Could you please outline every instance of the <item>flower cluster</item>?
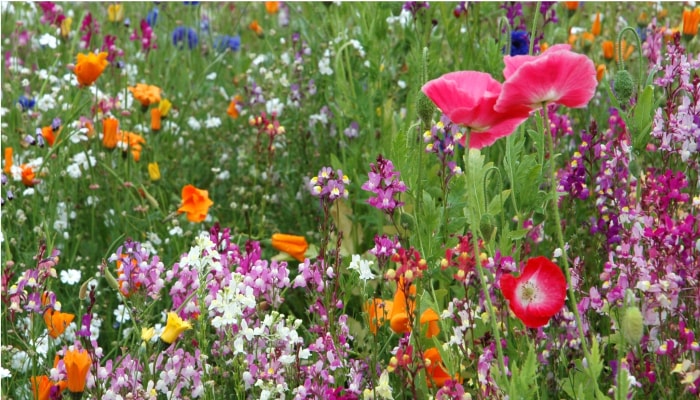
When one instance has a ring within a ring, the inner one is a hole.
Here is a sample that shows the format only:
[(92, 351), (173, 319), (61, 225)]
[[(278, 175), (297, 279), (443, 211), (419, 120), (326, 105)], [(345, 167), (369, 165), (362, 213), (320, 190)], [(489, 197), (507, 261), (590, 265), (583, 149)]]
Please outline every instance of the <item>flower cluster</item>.
[(313, 197), (318, 197), (324, 200), (331, 202), (339, 198), (347, 198), (349, 193), (345, 186), (351, 183), (349, 179), (341, 170), (333, 171), (331, 167), (323, 167), (319, 172), (317, 176), (313, 177), (309, 180), (308, 187)]
[(401, 207), (404, 203), (396, 198), (399, 194), (405, 192), (407, 188), (404, 182), (399, 180), (400, 172), (395, 170), (392, 161), (385, 158), (380, 154), (377, 158), (376, 163), (370, 163), (370, 171), (368, 174), (369, 179), (363, 184), (361, 188), (376, 195), (367, 200), (368, 204), (384, 212), (389, 215), (393, 215), (394, 211), (397, 207)]

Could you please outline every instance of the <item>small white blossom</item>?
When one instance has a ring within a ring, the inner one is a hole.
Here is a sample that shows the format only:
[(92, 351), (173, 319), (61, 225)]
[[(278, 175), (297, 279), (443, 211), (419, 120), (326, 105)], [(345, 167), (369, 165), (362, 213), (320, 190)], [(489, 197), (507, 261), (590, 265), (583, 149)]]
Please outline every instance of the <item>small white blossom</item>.
[(370, 279), (374, 279), (376, 276), (372, 272), (370, 268), (374, 261), (367, 260), (363, 260), (360, 255), (356, 254), (352, 256), (352, 260), (348, 268), (359, 272), (361, 280), (366, 281)]
[(60, 272), (60, 279), (62, 283), (70, 285), (74, 285), (80, 282), (81, 278), (81, 271), (74, 269), (67, 269), (69, 270), (64, 270)]

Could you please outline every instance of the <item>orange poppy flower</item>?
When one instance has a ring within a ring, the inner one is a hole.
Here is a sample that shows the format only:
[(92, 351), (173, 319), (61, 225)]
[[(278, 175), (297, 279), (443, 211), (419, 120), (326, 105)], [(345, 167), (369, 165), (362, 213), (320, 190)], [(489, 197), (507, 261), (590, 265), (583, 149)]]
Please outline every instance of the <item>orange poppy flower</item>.
[(595, 18), (591, 28), (591, 33), (595, 36), (599, 36), (601, 32), (601, 27), (600, 14), (598, 11)]
[(34, 186), (39, 181), (35, 179), (36, 175), (33, 170), (31, 166), (27, 166), (26, 164), (22, 164), (21, 167), (22, 171), (21, 174), (21, 178), (24, 185), (30, 187)]
[(365, 310), (368, 314), (370, 331), (376, 335), (379, 326), (383, 324), (391, 314), (393, 306), (393, 301), (376, 298), (365, 303)]
[(77, 62), (75, 66), (74, 71), (79, 83), (84, 86), (89, 86), (93, 84), (102, 73), (109, 63), (106, 59), (109, 53), (105, 52), (102, 52), (98, 54), (91, 53), (85, 54), (79, 53), (77, 56)]
[(301, 236), (277, 233), (272, 235), (272, 246), (277, 250), (288, 254), (300, 262), (304, 262), (305, 258), (305, 254), (309, 246), (304, 236)]
[(413, 320), (413, 316), (415, 304), (414, 298), (416, 293), (416, 289), (415, 285), (410, 285), (409, 290), (409, 296), (406, 296), (403, 278), (400, 278), (394, 297), (392, 311), (389, 318), (391, 329), (398, 334), (403, 334), (411, 331), (411, 321)]
[[(635, 48), (635, 46), (631, 45), (628, 46), (626, 41), (622, 39), (621, 44), (621, 51), (623, 58), (623, 60), (627, 61), (634, 52)], [(615, 49), (614, 57), (616, 62), (619, 61), (619, 55), (617, 47)]]
[(227, 112), (228, 115), (235, 119), (239, 117), (239, 113), (238, 106), (241, 101), (242, 101), (242, 97), (240, 95), (236, 95), (231, 101), (228, 107)]
[(604, 64), (600, 64), (597, 66), (596, 75), (597, 81), (600, 82), (603, 78), (605, 74), (606, 70), (606, 66)]
[(147, 107), (151, 104), (161, 102), (161, 89), (156, 86), (139, 83), (132, 87), (129, 87), (128, 90), (131, 91), (135, 99), (136, 99), (141, 103), (143, 107)]
[(57, 137), (60, 133), (61, 129), (60, 127), (55, 133), (51, 125), (41, 128), (41, 133), (43, 137), (49, 145), (49, 146), (53, 146)]
[(265, 4), (266, 12), (269, 14), (274, 14), (278, 12), (279, 11), (279, 7), (280, 5), (278, 1), (266, 1)]
[(691, 37), (697, 35), (698, 31), (698, 27), (700, 23), (700, 8), (695, 8), (694, 10), (690, 10), (684, 9), (682, 18), (683, 20), (683, 25), (682, 32), (684, 36)]
[(615, 46), (613, 42), (609, 40), (607, 40), (602, 42), (602, 46), (603, 56), (606, 60), (612, 60), (615, 56)]
[(214, 204), (209, 198), (207, 190), (198, 189), (192, 185), (186, 185), (182, 190), (182, 204), (178, 210), (178, 213), (187, 213), (187, 219), (191, 222), (202, 222), (206, 217), (210, 206)]
[[(425, 351), (424, 356), (426, 364), (426, 378), (428, 387), (431, 387), (433, 382), (438, 387), (442, 387), (448, 380), (453, 379), (446, 370), (442, 362), (442, 359), (437, 348), (430, 348)], [(458, 377), (454, 377), (455, 381)]]
[[(33, 396), (32, 397), (33, 400), (49, 400), (50, 398), (51, 390), (54, 386), (58, 386), (58, 393), (62, 392), (67, 386), (67, 381), (52, 382), (47, 375), (42, 375), (40, 376), (33, 376), (30, 378), (32, 389)], [(55, 363), (54, 368), (55, 368), (57, 363)]]
[(438, 325), (439, 318), (438, 314), (434, 310), (429, 308), (425, 310), (421, 316), (420, 321), (421, 326), (427, 324), (426, 338), (431, 338), (437, 335), (440, 331), (439, 324)]
[(585, 32), (581, 35), (583, 49), (589, 50), (593, 44), (595, 40), (595, 37), (593, 33)]
[(4, 154), (5, 164), (3, 169), (5, 173), (9, 174), (13, 165), (13, 148), (11, 147), (6, 147), (4, 151)]
[(55, 310), (52, 308), (48, 308), (44, 313), (43, 317), (47, 327), (49, 335), (50, 336), (55, 339), (63, 333), (68, 325), (74, 320), (75, 316), (74, 314), (60, 312)]
[(131, 153), (134, 161), (138, 162), (140, 160), (140, 156), (142, 148), (141, 144), (146, 144), (146, 140), (142, 136), (135, 133), (130, 132), (122, 131), (119, 137), (120, 146), (125, 152), (127, 149), (131, 149)]
[(564, 4), (568, 11), (575, 11), (577, 10), (579, 6), (579, 2), (577, 1), (565, 1)]
[(91, 358), (89, 354), (84, 348), (80, 350), (67, 350), (63, 359), (66, 371), (67, 379), (67, 386), (69, 391), (73, 393), (83, 393), (87, 379), (87, 375), (92, 364)]
[(108, 149), (114, 149), (117, 144), (119, 139), (118, 130), (118, 120), (114, 118), (109, 117), (103, 119), (103, 146)]
[(161, 113), (159, 108), (155, 108), (151, 109), (151, 128), (153, 131), (157, 131), (161, 129)]
[(264, 33), (263, 29), (256, 20), (252, 20), (254, 21), (249, 24), (249, 29), (250, 29), (255, 32), (258, 36), (262, 36)]

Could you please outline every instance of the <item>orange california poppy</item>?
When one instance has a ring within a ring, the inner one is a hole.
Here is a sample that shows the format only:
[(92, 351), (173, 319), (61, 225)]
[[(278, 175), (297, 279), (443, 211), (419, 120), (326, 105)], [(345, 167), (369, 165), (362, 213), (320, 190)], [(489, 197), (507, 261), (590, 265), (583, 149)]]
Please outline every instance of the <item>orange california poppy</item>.
[(274, 14), (278, 12), (279, 10), (279, 5), (280, 7), (279, 1), (266, 1), (265, 4), (266, 12), (269, 14)]
[(166, 326), (163, 332), (160, 337), (161, 340), (167, 344), (172, 344), (179, 336), (183, 331), (187, 330), (192, 329), (192, 325), (188, 321), (184, 321), (177, 313), (172, 311), (168, 313), (167, 319)]
[(228, 115), (235, 119), (239, 117), (239, 108), (238, 110), (239, 105), (242, 100), (242, 98), (240, 95), (236, 95), (231, 101), (228, 107), (227, 112)]
[(431, 387), (433, 382), (438, 387), (442, 387), (448, 380), (453, 379), (446, 370), (442, 362), (442, 359), (437, 348), (430, 348), (425, 351), (424, 356), (426, 363), (426, 378), (428, 386)]
[(44, 139), (48, 144), (49, 146), (53, 146), (56, 137), (54, 134), (53, 128), (49, 125), (41, 128), (41, 134)]
[(420, 322), (421, 326), (427, 324), (426, 338), (431, 338), (439, 334), (440, 330), (438, 322), (439, 318), (438, 314), (432, 309), (428, 308), (423, 313), (420, 318)]
[(63, 333), (68, 325), (74, 320), (75, 316), (74, 314), (60, 312), (55, 310), (52, 308), (48, 308), (44, 313), (44, 320), (46, 324), (48, 330), (49, 336), (55, 339)]
[(250, 29), (256, 33), (256, 35), (261, 36), (264, 34), (263, 28), (261, 27), (257, 21), (258, 20), (252, 20), (254, 21), (249, 24), (249, 29)]
[(599, 36), (601, 32), (601, 27), (600, 14), (598, 11), (597, 13), (591, 28), (591, 33), (595, 36)]
[(143, 107), (147, 107), (151, 104), (161, 102), (161, 89), (156, 86), (139, 83), (132, 87), (128, 87), (128, 90), (131, 91), (135, 99), (136, 99), (141, 103)]
[(103, 146), (108, 149), (114, 149), (117, 144), (119, 139), (118, 128), (118, 120), (114, 118), (109, 117), (103, 119)]
[(186, 185), (182, 190), (182, 203), (178, 210), (178, 213), (187, 213), (187, 219), (191, 222), (202, 222), (206, 217), (210, 206), (214, 204), (209, 198), (207, 190), (198, 189), (192, 185)]
[(409, 288), (409, 296), (406, 296), (405, 287), (402, 276), (399, 280), (393, 301), (392, 311), (389, 318), (391, 329), (398, 334), (403, 334), (411, 331), (411, 322), (413, 318), (415, 303), (416, 286), (411, 284)]
[(597, 81), (600, 82), (604, 78), (606, 70), (606, 66), (604, 64), (600, 64), (597, 66), (596, 75)]
[(137, 162), (140, 160), (140, 156), (142, 148), (142, 144), (146, 144), (146, 140), (142, 136), (135, 133), (130, 132), (122, 131), (119, 136), (120, 147), (125, 151), (130, 148), (133, 159)]
[(109, 63), (106, 59), (109, 54), (106, 52), (102, 52), (98, 54), (91, 53), (85, 54), (79, 53), (77, 56), (77, 62), (74, 68), (74, 73), (76, 76), (79, 83), (84, 86), (89, 86), (93, 84), (102, 73)]
[(682, 18), (683, 20), (683, 25), (682, 32), (684, 36), (691, 37), (697, 35), (698, 31), (698, 27), (700, 23), (700, 7), (691, 11), (691, 10), (684, 9)]
[(615, 56), (615, 47), (614, 43), (610, 40), (607, 40), (602, 42), (602, 46), (603, 56), (606, 60), (612, 60)]
[[(32, 400), (49, 400), (50, 398), (51, 390), (54, 386), (58, 386), (58, 393), (62, 392), (67, 386), (67, 381), (52, 382), (47, 375), (42, 375), (40, 376), (32, 376), (30, 379), (33, 393)], [(55, 368), (57, 363), (55, 363), (54, 368)]]
[(155, 108), (151, 109), (151, 128), (153, 131), (157, 131), (161, 129), (161, 112), (159, 108)]
[(388, 318), (391, 314), (393, 305), (393, 301), (376, 298), (369, 301), (365, 304), (365, 310), (368, 314), (370, 332), (376, 335), (379, 326), (381, 326)]
[(13, 148), (11, 147), (5, 147), (4, 154), (5, 163), (4, 168), (4, 172), (9, 174), (13, 165)]
[(31, 166), (27, 166), (26, 164), (22, 164), (21, 167), (22, 171), (21, 174), (21, 178), (24, 185), (30, 187), (34, 186), (39, 181), (35, 179), (36, 175), (33, 170)]
[(272, 246), (277, 250), (288, 254), (300, 262), (304, 262), (305, 258), (305, 254), (309, 246), (304, 236), (276, 233), (272, 235)]
[(571, 11), (575, 11), (577, 10), (579, 6), (579, 2), (577, 1), (565, 1), (564, 3), (567, 10)]
[(88, 373), (92, 363), (91, 357), (85, 349), (79, 350), (67, 350), (64, 356), (64, 362), (67, 378), (67, 386), (69, 391), (73, 393), (79, 393), (83, 392), (85, 387)]
[[(635, 46), (631, 45), (627, 45), (627, 42), (623, 39), (621, 42), (621, 51), (623, 58), (624, 61), (627, 61), (634, 52), (635, 50)], [(617, 47), (615, 49), (614, 57), (616, 62), (619, 61), (619, 55)]]
[(585, 32), (581, 34), (582, 45), (585, 50), (587, 50), (591, 48), (595, 40), (595, 38), (594, 34), (587, 32)]

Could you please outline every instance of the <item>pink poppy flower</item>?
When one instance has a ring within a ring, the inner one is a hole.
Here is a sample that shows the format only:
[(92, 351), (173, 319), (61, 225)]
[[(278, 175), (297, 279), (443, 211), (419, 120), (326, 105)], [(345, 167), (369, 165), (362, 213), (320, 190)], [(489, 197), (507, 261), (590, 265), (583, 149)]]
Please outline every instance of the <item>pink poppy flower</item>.
[(578, 108), (586, 106), (595, 93), (597, 82), (595, 65), (587, 56), (570, 51), (570, 45), (556, 45), (537, 56), (506, 56), (504, 73), (505, 79), (500, 96), (495, 106), (496, 110), (502, 112), (518, 106), (527, 106), (534, 110), (540, 108), (543, 103), (556, 103), (573, 108)]
[(563, 308), (565, 302), (567, 285), (565, 277), (560, 268), (548, 259), (542, 256), (529, 259), (521, 275), (516, 278), (511, 274), (503, 275), (499, 281), (502, 292), (514, 314), (529, 328), (536, 328), (546, 325), (549, 319)]
[(454, 123), (468, 127), (471, 131), (469, 147), (477, 149), (493, 144), (496, 140), (512, 133), (518, 125), (528, 118), (530, 109), (524, 107), (520, 104), (510, 108), (503, 108), (500, 112), (494, 111), (494, 106), (501, 93), (501, 83), (492, 78), (488, 73), (473, 71), (459, 71), (446, 74), (425, 84), (422, 88), (423, 93), (434, 102), (439, 109)]

